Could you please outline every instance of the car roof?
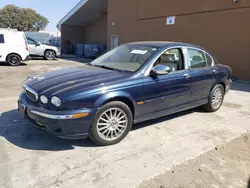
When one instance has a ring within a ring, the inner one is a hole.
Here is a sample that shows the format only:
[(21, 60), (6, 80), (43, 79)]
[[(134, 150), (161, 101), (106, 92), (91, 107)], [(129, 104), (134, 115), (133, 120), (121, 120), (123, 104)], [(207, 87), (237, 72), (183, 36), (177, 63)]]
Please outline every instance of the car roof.
[(16, 30), (17, 29), (10, 29), (4, 28), (0, 28), (0, 33), (3, 34), (10, 33), (17, 34), (15, 33), (21, 34), (19, 33), (24, 34), (24, 32)]
[(200, 49), (205, 50), (201, 47), (196, 45), (185, 43), (180, 42), (164, 41), (139, 41), (141, 42), (137, 42), (127, 43), (130, 44), (144, 45), (160, 48), (169, 47), (182, 46), (187, 47), (191, 47)]

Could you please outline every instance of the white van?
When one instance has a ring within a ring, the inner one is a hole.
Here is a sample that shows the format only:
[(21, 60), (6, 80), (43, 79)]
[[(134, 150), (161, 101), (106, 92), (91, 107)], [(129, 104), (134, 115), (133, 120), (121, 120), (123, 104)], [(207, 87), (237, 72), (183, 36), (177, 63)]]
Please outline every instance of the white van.
[(20, 65), (22, 61), (25, 61), (29, 59), (29, 50), (27, 40), (25, 36), (24, 32), (20, 32), (16, 30), (12, 29), (1, 29), (0, 27), (0, 62), (7, 62), (9, 65), (14, 66)]

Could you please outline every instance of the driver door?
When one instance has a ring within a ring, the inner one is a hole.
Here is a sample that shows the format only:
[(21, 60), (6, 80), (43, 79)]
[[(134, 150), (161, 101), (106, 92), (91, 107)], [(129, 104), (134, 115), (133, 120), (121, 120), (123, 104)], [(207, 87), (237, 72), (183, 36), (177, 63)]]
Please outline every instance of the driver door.
[[(143, 112), (144, 116), (148, 116), (148, 115), (166, 110), (172, 110), (176, 111), (184, 105), (190, 101), (191, 91), (191, 82), (190, 78), (186, 69), (184, 56), (182, 50), (183, 49), (172, 49), (167, 51), (162, 55), (160, 60), (160, 64), (170, 67), (171, 71), (167, 74), (163, 75), (156, 75), (154, 76), (150, 75), (144, 78), (146, 83), (147, 83), (145, 87), (145, 99)], [(174, 53), (175, 58), (169, 59), (168, 58), (173, 56)], [(163, 59), (163, 55), (165, 56)]]

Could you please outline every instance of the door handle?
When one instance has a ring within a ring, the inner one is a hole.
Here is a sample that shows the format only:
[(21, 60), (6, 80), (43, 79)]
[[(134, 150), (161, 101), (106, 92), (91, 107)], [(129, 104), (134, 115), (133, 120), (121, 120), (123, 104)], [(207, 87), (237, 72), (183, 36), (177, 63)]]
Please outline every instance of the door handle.
[(215, 70), (213, 70), (212, 73), (214, 74), (218, 71)]
[(183, 75), (184, 78), (190, 78), (190, 75), (186, 73), (186, 74)]

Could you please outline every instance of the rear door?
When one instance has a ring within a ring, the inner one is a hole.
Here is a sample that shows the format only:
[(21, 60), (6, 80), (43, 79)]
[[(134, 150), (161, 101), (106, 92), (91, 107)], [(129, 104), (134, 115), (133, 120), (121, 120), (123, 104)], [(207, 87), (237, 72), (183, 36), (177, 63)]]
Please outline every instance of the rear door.
[(210, 91), (216, 82), (217, 78), (217, 68), (214, 64), (213, 58), (207, 53), (204, 51), (200, 49), (196, 48), (187, 48), (188, 59), (189, 73), (190, 77), (191, 75), (191, 90), (192, 94), (191, 97), (192, 101), (197, 101), (207, 99), (209, 95)]

